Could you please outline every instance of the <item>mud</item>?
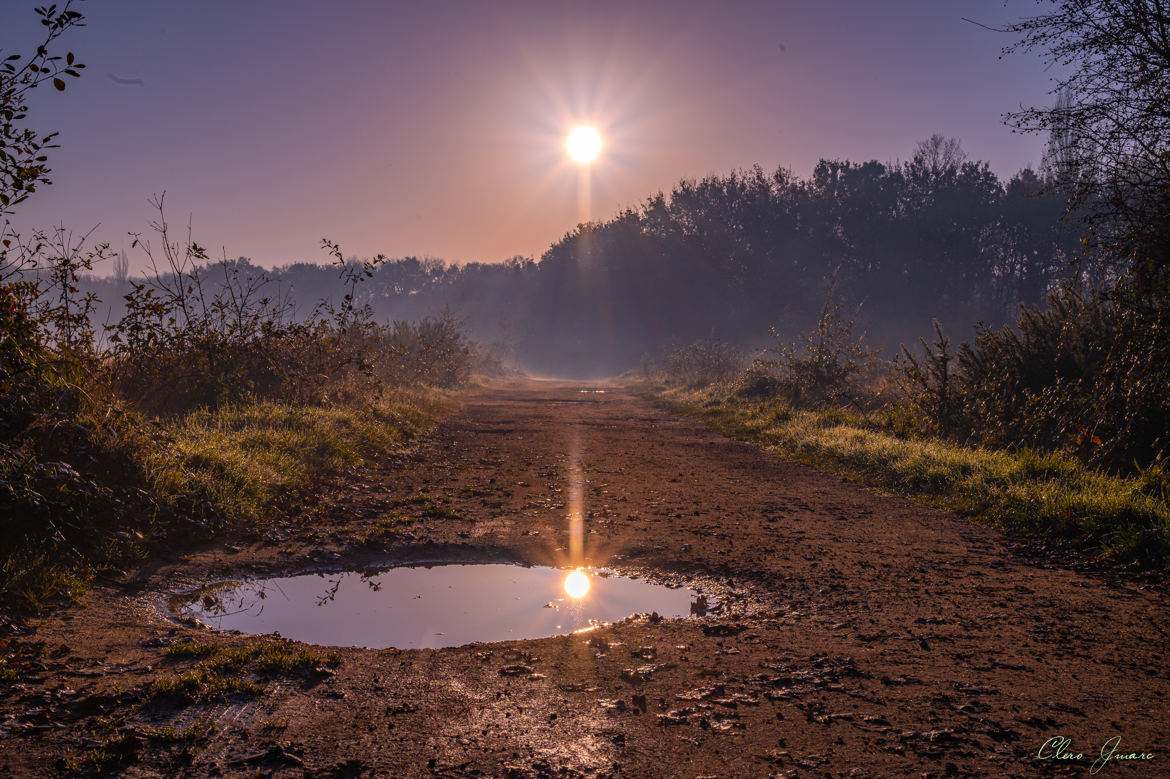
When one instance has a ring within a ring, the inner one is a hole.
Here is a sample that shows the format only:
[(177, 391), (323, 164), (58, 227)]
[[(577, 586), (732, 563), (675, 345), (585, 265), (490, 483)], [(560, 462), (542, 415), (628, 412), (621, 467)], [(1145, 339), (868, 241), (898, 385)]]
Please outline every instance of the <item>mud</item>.
[[(478, 393), (411, 453), (344, 476), (325, 487), (316, 509), (277, 520), (258, 535), (154, 561), (90, 591), (82, 605), (59, 610), (3, 644), (12, 678), (0, 684), (0, 775), (46, 776), (77, 767), (134, 776), (990, 776), (1083, 775), (1117, 737), (1117, 751), (1097, 775), (1170, 776), (1166, 662), (1168, 601), (1163, 584), (1073, 571), (1021, 558), (1001, 534), (945, 512), (875, 492), (722, 437), (691, 420), (672, 417), (616, 386), (527, 381)], [(339, 650), (339, 666), (259, 675), (265, 692), (186, 704), (151, 697), (151, 682), (198, 667), (199, 658), (173, 657), (166, 648), (187, 641), (232, 648), (257, 640), (173, 622), (160, 607), (167, 594), (217, 579), (432, 559), (605, 566), (676, 584), (695, 581), (721, 592), (725, 611), (699, 620), (658, 620), (645, 615), (579, 635), (431, 650)], [(194, 722), (209, 728), (186, 753), (159, 734), (167, 725), (182, 731)], [(1118, 760), (1129, 753), (1152, 754), (1152, 759)]]

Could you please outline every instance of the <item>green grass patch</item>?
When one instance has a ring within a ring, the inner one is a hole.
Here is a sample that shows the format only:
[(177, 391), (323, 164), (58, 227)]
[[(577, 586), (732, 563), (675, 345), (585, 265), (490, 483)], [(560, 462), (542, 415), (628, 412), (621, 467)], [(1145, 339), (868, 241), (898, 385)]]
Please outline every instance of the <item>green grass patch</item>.
[(392, 539), (405, 529), (416, 522), (415, 518), (395, 513), (379, 518), (367, 529), (356, 532), (351, 536), (352, 543), (359, 546), (377, 546), (385, 543)]
[(157, 679), (150, 685), (149, 692), (151, 698), (180, 703), (197, 703), (224, 699), (234, 694), (242, 694), (254, 697), (262, 696), (265, 689), (263, 685), (251, 680), (236, 676), (226, 676), (212, 667), (201, 666), (180, 674)]
[[(127, 773), (144, 776), (176, 776), (191, 773), (186, 768), (218, 730), (211, 718), (203, 718), (182, 728), (171, 725), (149, 724), (143, 721), (143, 712), (136, 706), (134, 711), (125, 710), (112, 718), (100, 717), (75, 723), (79, 742), (84, 742), (87, 746), (74, 756), (60, 758), (57, 764), (62, 775), (121, 776)], [(180, 692), (175, 692), (172, 700), (190, 702), (182, 694), (192, 692), (193, 687)], [(160, 685), (159, 690), (171, 695), (166, 689), (169, 685)]]
[(460, 519), (460, 515), (456, 512), (448, 507), (443, 505), (431, 504), (422, 511), (422, 517), (432, 519)]
[(908, 436), (892, 415), (839, 410), (811, 411), (790, 409), (778, 401), (751, 401), (737, 398), (727, 389), (716, 386), (696, 390), (663, 388), (640, 384), (639, 391), (667, 409), (695, 417), (730, 436), (759, 443), (784, 456), (961, 513), (982, 522), (1031, 534), (1079, 541), (1103, 558), (1151, 567), (1165, 566), (1170, 552), (1170, 507), (1164, 494), (1150, 488), (1144, 479), (1113, 476), (1088, 468), (1067, 454), (996, 450)]
[(192, 412), (170, 429), (175, 457), (155, 459), (153, 472), (161, 492), (178, 496), (195, 492), (205, 496), (222, 515), (245, 519), (261, 517), (274, 501), (303, 492), (322, 476), (348, 468), (400, 448), (455, 405), (444, 392), (416, 390), (395, 392), (370, 405), (301, 406), (265, 401)]
[(63, 766), (67, 772), (72, 774), (91, 773), (105, 774), (117, 772), (118, 767), (139, 762), (139, 744), (137, 739), (131, 735), (104, 738), (100, 745), (85, 752), (78, 758), (64, 760)]
[(173, 726), (168, 726), (147, 730), (142, 735), (160, 743), (181, 745), (190, 747), (202, 742), (215, 732), (215, 724), (204, 724), (198, 722), (181, 731)]
[(341, 655), (335, 651), (324, 655), (310, 650), (296, 648), (287, 644), (272, 642), (256, 642), (239, 646), (224, 648), (212, 660), (216, 668), (237, 670), (247, 668), (263, 673), (284, 673), (309, 671), (321, 667), (335, 668), (341, 664)]
[(342, 658), (339, 652), (321, 653), (298, 647), (288, 642), (259, 640), (245, 644), (220, 646), (208, 643), (185, 641), (168, 646), (165, 655), (177, 659), (201, 658), (198, 665), (184, 672), (161, 678), (151, 684), (149, 694), (152, 698), (184, 703), (193, 703), (220, 700), (234, 694), (245, 694), (258, 697), (265, 691), (264, 683), (248, 677), (312, 672), (322, 669), (334, 669), (340, 666)]
[(27, 548), (10, 549), (7, 556), (0, 557), (0, 612), (8, 604), (17, 615), (37, 610), (49, 602), (61, 602), (78, 603), (86, 588), (86, 581), (92, 573), (76, 566), (64, 564), (37, 550), (33, 551)]
[(210, 656), (216, 653), (218, 649), (215, 645), (207, 643), (201, 643), (189, 641), (183, 641), (168, 646), (165, 651), (166, 656), (172, 658), (201, 658)]

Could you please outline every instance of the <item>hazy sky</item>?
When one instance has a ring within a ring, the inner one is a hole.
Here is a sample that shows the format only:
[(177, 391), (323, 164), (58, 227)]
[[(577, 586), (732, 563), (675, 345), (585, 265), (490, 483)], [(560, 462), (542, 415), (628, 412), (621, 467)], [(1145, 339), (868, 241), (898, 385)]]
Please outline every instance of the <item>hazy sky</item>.
[[(963, 21), (964, 16), (995, 27), (1037, 10), (1032, 0), (776, 0), (768, 2), (605, 2), (364, 2), (333, 0), (92, 0), (78, 4), (89, 23), (64, 42), (89, 67), (64, 94), (41, 88), (31, 102), (37, 128), (61, 132), (51, 163), (54, 183), (34, 196), (13, 221), (21, 228), (65, 224), (128, 248), (127, 231), (144, 231), (153, 218), (147, 198), (165, 191), (171, 223), (193, 222), (197, 242), (269, 266), (324, 258), (320, 238), (338, 240), (347, 255), (431, 256), (460, 261), (536, 256), (588, 214), (601, 219), (685, 178), (759, 164), (807, 175), (818, 158), (905, 160), (917, 142), (935, 132), (959, 137), (971, 157), (988, 160), (1002, 176), (1040, 160), (1043, 138), (1017, 135), (1002, 125), (1000, 115), (1022, 104), (1048, 104), (1051, 79), (1036, 56), (998, 57), (1010, 37)], [(37, 28), (31, 2), (0, 0), (0, 47), (27, 52)], [(600, 159), (586, 170), (567, 159), (562, 143), (577, 123), (595, 124), (605, 140)]]

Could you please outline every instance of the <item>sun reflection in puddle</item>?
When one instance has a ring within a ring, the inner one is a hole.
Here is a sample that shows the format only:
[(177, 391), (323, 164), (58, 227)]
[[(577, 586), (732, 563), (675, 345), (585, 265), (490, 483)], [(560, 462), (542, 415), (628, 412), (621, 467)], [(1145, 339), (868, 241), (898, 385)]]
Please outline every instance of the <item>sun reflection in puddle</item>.
[(564, 582), (564, 590), (569, 597), (576, 600), (583, 598), (589, 592), (590, 586), (590, 580), (587, 574), (580, 570), (576, 570), (567, 575)]
[(703, 597), (698, 591), (661, 585), (595, 568), (572, 569), (488, 563), (396, 567), (378, 571), (319, 573), (216, 584), (174, 598), (169, 605), (174, 612), (197, 618), (213, 628), (255, 634), (278, 632), (282, 636), (316, 644), (378, 648), (436, 648), (483, 642), (542, 637), (577, 632), (638, 613), (656, 612), (663, 617), (687, 617), (695, 613), (693, 607)]
[(580, 432), (575, 429), (571, 432), (568, 447), (568, 503), (569, 547), (570, 565), (580, 566), (583, 560), (584, 542), (584, 478), (582, 465)]

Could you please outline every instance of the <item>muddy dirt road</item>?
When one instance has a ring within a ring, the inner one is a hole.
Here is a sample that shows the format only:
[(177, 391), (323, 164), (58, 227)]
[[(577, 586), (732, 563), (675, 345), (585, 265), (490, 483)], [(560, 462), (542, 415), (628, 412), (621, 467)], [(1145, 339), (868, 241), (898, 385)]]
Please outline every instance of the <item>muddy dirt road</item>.
[[(315, 511), (278, 521), (265, 535), (157, 562), (87, 594), (85, 605), (58, 612), (5, 645), (16, 677), (0, 684), (0, 775), (38, 776), (96, 767), (132, 776), (858, 776), (989, 776), (1082, 775), (1115, 746), (1098, 775), (1170, 776), (1170, 676), (1165, 661), (1170, 600), (1162, 587), (1039, 567), (1013, 557), (999, 534), (940, 511), (873, 492), (713, 433), (691, 420), (673, 418), (616, 386), (530, 381), (480, 392), (410, 453), (333, 484)], [(166, 647), (189, 640), (232, 648), (256, 640), (174, 623), (158, 610), (160, 594), (217, 578), (394, 561), (459, 559), (598, 565), (651, 577), (701, 582), (728, 604), (723, 614), (656, 622), (641, 616), (587, 634), (436, 650), (342, 650), (340, 667), (264, 676), (265, 692), (183, 704), (150, 696), (151, 682), (197, 668), (199, 657), (174, 657)], [(581, 561), (570, 531), (574, 483), (580, 484)], [(181, 733), (195, 722), (204, 727), (185, 756), (166, 725)]]

